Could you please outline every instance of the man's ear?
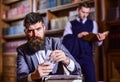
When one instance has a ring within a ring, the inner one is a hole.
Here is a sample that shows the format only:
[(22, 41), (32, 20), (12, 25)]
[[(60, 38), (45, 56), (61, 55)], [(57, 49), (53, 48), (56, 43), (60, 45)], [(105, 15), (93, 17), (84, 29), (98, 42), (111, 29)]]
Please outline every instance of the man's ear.
[(25, 29), (24, 28), (24, 33), (27, 34), (27, 30)]
[(46, 26), (45, 25), (43, 26), (44, 30), (46, 30)]

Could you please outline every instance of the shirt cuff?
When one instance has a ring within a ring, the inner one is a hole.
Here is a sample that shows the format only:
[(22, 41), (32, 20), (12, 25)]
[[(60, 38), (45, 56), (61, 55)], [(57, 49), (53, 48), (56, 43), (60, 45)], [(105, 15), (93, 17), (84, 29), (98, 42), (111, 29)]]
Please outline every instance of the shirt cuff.
[(31, 78), (31, 74), (29, 74), (28, 77), (28, 82), (33, 82)]
[(73, 60), (70, 59), (70, 63), (71, 64), (67, 65), (67, 69), (72, 72), (73, 72), (75, 68), (75, 64), (74, 64)]
[(101, 41), (96, 43), (98, 44), (96, 45), (101, 46), (103, 42), (103, 41)]

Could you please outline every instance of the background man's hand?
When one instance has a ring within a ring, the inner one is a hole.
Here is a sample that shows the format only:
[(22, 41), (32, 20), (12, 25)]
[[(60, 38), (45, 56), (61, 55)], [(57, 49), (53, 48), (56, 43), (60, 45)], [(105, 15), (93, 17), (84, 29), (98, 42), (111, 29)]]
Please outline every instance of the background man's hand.
[(102, 41), (103, 40), (108, 36), (109, 32), (110, 31), (106, 31), (102, 33), (98, 33), (97, 36), (99, 41)]
[(78, 38), (81, 38), (89, 34), (88, 32), (82, 32), (78, 34)]

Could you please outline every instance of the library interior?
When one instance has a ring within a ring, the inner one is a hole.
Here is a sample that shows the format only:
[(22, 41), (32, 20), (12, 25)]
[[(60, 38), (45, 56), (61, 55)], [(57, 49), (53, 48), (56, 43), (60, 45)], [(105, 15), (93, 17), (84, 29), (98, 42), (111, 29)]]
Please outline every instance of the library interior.
[[(25, 15), (31, 12), (36, 12), (40, 13), (42, 17), (46, 27), (45, 35), (49, 37), (57, 37), (62, 38), (64, 30), (65, 30), (66, 23), (75, 19), (78, 13), (76, 12), (79, 4), (84, 2), (88, 2), (92, 6), (90, 12), (89, 18), (96, 21), (98, 26), (98, 31), (101, 33), (105, 32), (109, 33), (105, 40), (104, 40), (102, 45), (97, 47), (93, 48), (93, 58), (95, 66), (95, 68), (96, 82), (120, 82), (120, 31), (120, 0), (0, 0), (0, 82), (16, 82), (16, 59), (17, 55), (16, 48), (26, 42), (26, 37), (24, 31), (25, 28), (23, 22)], [(68, 82), (73, 82), (71, 81), (65, 81)]]

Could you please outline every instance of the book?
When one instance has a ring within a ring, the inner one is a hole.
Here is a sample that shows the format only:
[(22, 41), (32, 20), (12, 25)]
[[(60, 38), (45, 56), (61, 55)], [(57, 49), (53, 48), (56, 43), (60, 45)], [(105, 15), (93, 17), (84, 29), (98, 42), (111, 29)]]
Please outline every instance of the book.
[(98, 34), (92, 33), (90, 31), (90, 33), (82, 38), (83, 40), (88, 41), (93, 41), (91, 42), (96, 41), (98, 40), (97, 35)]
[(21, 45), (27, 42), (27, 40), (16, 40), (12, 41), (6, 42), (2, 44), (3, 50), (3, 52), (16, 52), (16, 48)]
[(50, 23), (51, 27), (51, 30), (56, 29), (64, 29), (66, 24), (68, 21), (68, 17), (66, 16), (62, 17), (56, 18), (55, 19), (51, 19)]
[[(97, 38), (97, 34), (90, 32), (89, 34), (83, 37), (83, 40), (90, 41), (90, 42), (99, 41), (98, 36)], [(102, 33), (105, 35), (106, 37), (109, 33), (109, 31), (106, 31)]]
[(31, 1), (29, 0), (24, 0), (22, 1), (15, 3), (17, 4), (12, 4), (10, 8), (6, 10), (5, 10), (3, 14), (4, 14), (3, 17), (6, 18), (11, 19), (12, 18), (13, 19), (14, 18), (23, 16), (31, 11)]
[(83, 80), (84, 79), (80, 76), (76, 75), (47, 75), (49, 76), (45, 76), (43, 79), (43, 82), (82, 82)]
[(47, 7), (48, 1), (46, 0), (40, 0), (39, 2), (38, 9), (40, 10), (48, 8)]
[(61, 1), (61, 5), (66, 5), (64, 4), (72, 3), (72, 0), (61, 0), (60, 3)]

